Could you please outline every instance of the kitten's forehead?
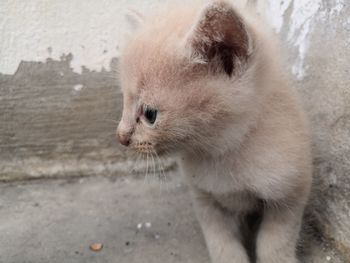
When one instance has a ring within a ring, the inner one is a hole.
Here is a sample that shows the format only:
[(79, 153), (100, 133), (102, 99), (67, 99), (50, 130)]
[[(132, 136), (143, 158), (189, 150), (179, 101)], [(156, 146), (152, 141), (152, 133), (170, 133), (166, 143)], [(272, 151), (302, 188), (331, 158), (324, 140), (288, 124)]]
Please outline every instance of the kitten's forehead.
[(189, 69), (184, 69), (184, 64), (181, 57), (180, 58), (175, 55), (165, 51), (159, 51), (158, 54), (154, 54), (150, 48), (148, 54), (141, 55), (138, 50), (134, 50), (134, 52), (129, 54), (123, 58), (125, 63), (120, 66), (124, 67), (122, 77), (124, 80), (122, 84), (124, 92), (128, 93), (136, 99), (136, 98), (147, 101), (148, 103), (152, 103), (153, 101), (166, 100), (166, 97), (173, 96), (176, 91), (185, 86), (187, 81), (193, 81), (193, 78), (189, 77), (191, 70)]
[(122, 61), (121, 65), (130, 77), (137, 78), (138, 84), (142, 84), (149, 79), (150, 75), (155, 73), (159, 74), (166, 73), (170, 73), (178, 70), (178, 64), (181, 54), (176, 52), (176, 43), (163, 44), (157, 43), (152, 40), (145, 38), (141, 39), (136, 39), (130, 42), (129, 46), (122, 55)]
[(188, 8), (180, 9), (178, 8), (164, 14), (158, 15), (156, 17), (151, 17), (148, 22), (147, 18), (141, 28), (131, 36), (127, 44), (122, 51), (121, 56), (121, 73), (127, 77), (129, 81), (134, 81), (133, 86), (142, 87), (142, 81), (150, 81), (153, 76), (155, 78), (153, 82), (159, 81), (160, 83), (165, 78), (180, 72), (183, 67), (184, 49), (183, 51), (185, 37), (194, 22), (195, 14), (199, 10)]

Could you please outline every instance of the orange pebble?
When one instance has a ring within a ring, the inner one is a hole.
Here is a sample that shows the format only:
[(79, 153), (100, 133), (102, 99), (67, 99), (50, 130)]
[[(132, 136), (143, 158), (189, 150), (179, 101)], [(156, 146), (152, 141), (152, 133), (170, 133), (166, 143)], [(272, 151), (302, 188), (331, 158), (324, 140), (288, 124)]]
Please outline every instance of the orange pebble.
[(94, 243), (90, 245), (90, 250), (95, 251), (93, 252), (98, 252), (102, 250), (103, 246), (103, 244), (101, 243)]

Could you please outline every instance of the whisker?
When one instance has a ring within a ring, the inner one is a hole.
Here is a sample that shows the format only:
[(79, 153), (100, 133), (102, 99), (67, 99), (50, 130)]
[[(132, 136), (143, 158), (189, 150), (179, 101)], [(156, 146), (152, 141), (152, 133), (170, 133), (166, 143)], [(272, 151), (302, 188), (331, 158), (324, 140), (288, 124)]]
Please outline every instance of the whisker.
[(154, 151), (155, 156), (157, 159), (158, 160), (157, 165), (158, 175), (159, 181), (165, 185), (167, 191), (168, 189), (168, 187), (166, 178), (163, 165), (162, 161), (157, 153), (157, 152)]
[(153, 159), (154, 169), (154, 173), (155, 177), (158, 177), (160, 192), (162, 188), (161, 185), (162, 183), (159, 176), (159, 171), (157, 167), (156, 166), (156, 162), (154, 158), (155, 156), (156, 158), (155, 153), (155, 152), (153, 149), (151, 152), (151, 155)]
[[(160, 188), (163, 182), (162, 181), (162, 169), (161, 164), (158, 157), (157, 158), (157, 154), (158, 153), (154, 152), (156, 160), (157, 160), (157, 170), (158, 174), (157, 172), (159, 183), (160, 181)], [(165, 185), (165, 182), (164, 183)]]
[(165, 172), (165, 165), (162, 158), (160, 157), (159, 156), (157, 153), (155, 153), (160, 162), (160, 167), (162, 171), (164, 178), (166, 177)]
[(149, 167), (148, 159), (149, 161), (148, 153), (146, 153), (146, 171), (145, 180), (145, 184), (147, 182), (148, 184), (148, 165)]
[(142, 155), (143, 154), (137, 153), (137, 157), (134, 159), (132, 171), (134, 173), (136, 173), (136, 165), (137, 165), (139, 160)]
[(138, 165), (136, 173), (139, 174), (143, 172), (143, 164), (145, 164), (145, 155), (141, 153), (139, 153), (140, 158), (137, 164)]
[(146, 184), (146, 165), (145, 167), (146, 163), (146, 155), (143, 153), (141, 153), (142, 158), (141, 163), (142, 161), (142, 165), (140, 165), (140, 172), (139, 170), (140, 174), (142, 174), (144, 177), (144, 184)]
[[(168, 187), (167, 183), (166, 179), (166, 175), (164, 169), (164, 164), (162, 160), (159, 156), (156, 151), (153, 151), (155, 155), (159, 161), (158, 163), (160, 168), (160, 181), (161, 181), (163, 177), (164, 181), (164, 184)], [(166, 189), (169, 190), (168, 188)]]
[(152, 159), (153, 173), (153, 177), (155, 177), (157, 173), (156, 171), (155, 162), (153, 155), (152, 151), (151, 153), (150, 151), (150, 155)]
[(153, 170), (153, 174), (154, 176), (157, 172), (156, 173), (155, 161), (153, 155), (152, 151), (151, 153), (150, 151), (150, 155), (152, 159), (152, 164), (153, 168), (152, 166)]

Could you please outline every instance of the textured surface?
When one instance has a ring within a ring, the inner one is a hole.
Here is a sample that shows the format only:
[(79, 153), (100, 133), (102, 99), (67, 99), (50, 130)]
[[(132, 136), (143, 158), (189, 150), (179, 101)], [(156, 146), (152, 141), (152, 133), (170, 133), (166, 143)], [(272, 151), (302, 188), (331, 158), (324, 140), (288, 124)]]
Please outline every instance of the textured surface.
[(99, 167), (113, 160), (124, 160), (125, 156), (117, 145), (114, 134), (121, 109), (121, 96), (115, 80), (110, 73), (103, 72), (97, 73), (86, 70), (81, 74), (75, 74), (69, 66), (72, 56), (63, 56), (59, 62), (49, 59), (46, 63), (36, 62), (22, 62), (14, 76), (2, 76), (0, 82), (1, 101), (0, 108), (0, 175), (2, 179), (11, 179), (24, 177), (57, 176), (67, 173), (79, 173), (98, 172)]
[[(60, 263), (107, 262), (130, 263), (150, 262), (155, 263), (209, 263), (208, 255), (200, 229), (194, 215), (186, 188), (182, 185), (178, 174), (167, 175), (174, 178), (161, 184), (156, 180), (145, 181), (142, 177), (138, 179), (133, 177), (101, 178), (97, 177), (71, 180), (37, 181), (28, 183), (0, 184), (0, 191), (2, 198), (0, 210), (0, 262), (13, 263)], [(322, 244), (314, 243), (307, 257), (302, 262), (309, 263), (341, 263), (346, 261), (337, 257), (336, 253)], [(90, 251), (89, 246), (95, 242), (103, 244), (103, 249), (99, 252)]]
[(305, 106), (310, 116), (313, 138), (313, 146), (315, 170), (314, 174), (315, 182), (315, 194), (313, 200), (314, 204), (313, 208), (317, 213), (321, 223), (321, 227), (327, 236), (335, 240), (336, 245), (346, 254), (350, 262), (350, 141), (350, 40), (350, 4), (346, 4), (338, 15), (332, 14), (332, 1), (324, 1), (322, 9), (314, 19), (313, 31), (309, 35), (309, 47), (305, 57), (305, 77), (296, 84), (303, 97)]
[[(0, 185), (0, 194), (4, 196), (0, 210), (0, 262), (13, 263), (46, 263), (113, 262), (138, 263), (142, 262), (167, 263), (209, 263), (208, 257), (199, 227), (194, 216), (185, 187), (175, 182), (164, 184), (160, 187), (159, 182), (149, 180), (126, 178), (112, 179), (94, 177), (89, 179), (79, 179), (72, 181), (38, 181), (27, 184), (6, 185)], [(104, 244), (102, 251), (97, 253), (89, 250), (89, 246), (95, 242)]]

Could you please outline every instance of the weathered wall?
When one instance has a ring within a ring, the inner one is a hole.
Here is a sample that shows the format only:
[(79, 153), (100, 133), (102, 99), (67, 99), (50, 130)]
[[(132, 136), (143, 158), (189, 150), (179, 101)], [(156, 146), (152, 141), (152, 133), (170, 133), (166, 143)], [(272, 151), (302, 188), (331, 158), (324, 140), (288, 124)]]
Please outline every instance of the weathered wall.
[(347, 254), (348, 263), (350, 260), (350, 129), (350, 21), (349, 17), (350, 11), (350, 1), (343, 5), (338, 5), (339, 9), (333, 4), (340, 1), (323, 1), (320, 9), (312, 20), (313, 27), (309, 35), (309, 46), (306, 50), (304, 63), (305, 75), (297, 84), (298, 88), (303, 96), (304, 101), (312, 123), (315, 172), (314, 171), (315, 182), (317, 183), (314, 200), (314, 207), (320, 219), (321, 225), (327, 236), (333, 238), (338, 248)]
[(59, 62), (49, 59), (44, 63), (40, 62), (21, 62), (15, 74), (1, 77), (0, 86), (1, 97), (0, 110), (0, 157), (0, 179), (12, 179), (33, 177), (93, 174), (121, 169), (114, 160), (124, 160), (125, 156), (115, 141), (114, 130), (121, 111), (121, 98), (115, 79), (107, 72), (92, 72), (86, 69), (80, 74), (74, 73), (69, 66), (72, 56), (63, 56)]
[(289, 59), (292, 72), (295, 77), (296, 86), (302, 96), (305, 107), (310, 117), (313, 136), (314, 170), (315, 186), (311, 209), (319, 221), (319, 226), (325, 235), (334, 240), (337, 247), (346, 254), (346, 258), (350, 261), (350, 130), (350, 20), (350, 1), (294, 1), (284, 1), (282, 23), (274, 21), (289, 52)]
[[(130, 170), (132, 166), (115, 141), (114, 130), (117, 124), (112, 121), (120, 118), (121, 98), (113, 70), (113, 64), (117, 63), (118, 49), (126, 28), (122, 18), (126, 6), (143, 11), (153, 8), (163, 1), (81, 0), (72, 1), (2, 0), (0, 4), (0, 148), (0, 179), (28, 178), (32, 177), (111, 173)], [(348, 0), (275, 0), (249, 1), (258, 5), (259, 12), (265, 15), (280, 37), (289, 53), (289, 66), (303, 99), (312, 124), (316, 189), (312, 209), (317, 214), (320, 226), (326, 236), (334, 241), (338, 248), (350, 257), (350, 130), (350, 4)], [(180, 0), (167, 2), (187, 3)]]

